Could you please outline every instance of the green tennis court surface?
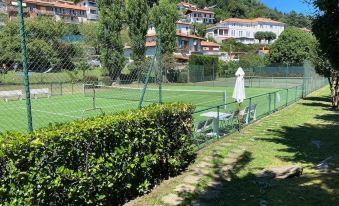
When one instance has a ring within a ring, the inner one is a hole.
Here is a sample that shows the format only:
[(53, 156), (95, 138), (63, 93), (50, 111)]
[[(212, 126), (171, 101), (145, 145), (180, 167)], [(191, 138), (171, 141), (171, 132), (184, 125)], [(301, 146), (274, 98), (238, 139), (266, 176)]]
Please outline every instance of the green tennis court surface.
[[(63, 96), (40, 97), (37, 99), (32, 99), (33, 127), (36, 129), (46, 126), (50, 123), (59, 122), (65, 122), (77, 119), (80, 119), (101, 114), (100, 110), (89, 111), (93, 108), (93, 91), (90, 87), (73, 95), (66, 91)], [(224, 104), (225, 98), (225, 89), (227, 96), (227, 102), (233, 102), (231, 97), (234, 88), (197, 86), (172, 86), (163, 86), (163, 102), (180, 102), (191, 103), (197, 106), (197, 110), (200, 110), (218, 105)], [(95, 103), (97, 108), (101, 108), (103, 112), (109, 114), (130, 109), (134, 109), (138, 108), (138, 102), (140, 95), (140, 88), (95, 88)], [(24, 131), (27, 129), (26, 110), (25, 100), (11, 100), (7, 102), (0, 100), (0, 132), (4, 132), (9, 130)], [(158, 101), (159, 96), (159, 91), (155, 88), (149, 88), (146, 92), (143, 106)], [(246, 88), (246, 96), (248, 97), (275, 91), (278, 89), (262, 88)], [(267, 102), (267, 98), (263, 98), (263, 102)], [(259, 101), (258, 106), (261, 105)]]

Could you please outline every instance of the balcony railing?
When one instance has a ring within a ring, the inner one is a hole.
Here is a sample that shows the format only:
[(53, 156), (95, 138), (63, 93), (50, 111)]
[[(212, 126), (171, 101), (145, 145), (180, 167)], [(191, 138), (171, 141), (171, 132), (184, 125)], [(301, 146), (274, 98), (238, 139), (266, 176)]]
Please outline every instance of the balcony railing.
[[(18, 7), (12, 6), (7, 6), (7, 12), (18, 12)], [(29, 11), (29, 9), (27, 8), (23, 8), (23, 12), (26, 13), (30, 12)]]
[(30, 12), (42, 15), (48, 15), (52, 16), (56, 14), (55, 13), (54, 11), (42, 10), (40, 10), (35, 8), (31, 11)]

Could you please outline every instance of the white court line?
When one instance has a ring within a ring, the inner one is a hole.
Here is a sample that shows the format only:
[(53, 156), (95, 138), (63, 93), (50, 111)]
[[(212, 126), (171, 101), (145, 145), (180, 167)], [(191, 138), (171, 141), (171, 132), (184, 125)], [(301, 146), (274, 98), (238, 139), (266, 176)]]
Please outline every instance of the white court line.
[[(55, 115), (60, 116), (68, 117), (77, 118), (81, 118), (81, 117), (70, 115), (69, 115), (62, 113), (58, 113), (46, 111), (34, 109), (30, 109), (33, 111), (44, 113)], [(20, 108), (25, 110), (27, 109), (25, 108)]]

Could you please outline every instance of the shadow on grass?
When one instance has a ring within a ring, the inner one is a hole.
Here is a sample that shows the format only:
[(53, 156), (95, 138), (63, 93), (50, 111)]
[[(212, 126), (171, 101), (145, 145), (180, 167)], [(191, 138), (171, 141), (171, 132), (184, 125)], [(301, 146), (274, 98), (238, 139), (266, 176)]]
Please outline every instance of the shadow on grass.
[[(214, 168), (215, 166), (217, 176), (210, 177), (217, 182), (222, 182), (222, 186), (218, 185), (206, 188), (203, 193), (197, 192), (193, 194), (185, 193), (180, 194), (185, 200), (183, 205), (188, 205), (193, 199), (197, 200), (192, 205), (200, 206), (207, 205), (287, 205), (321, 206), (323, 205), (335, 206), (339, 204), (339, 112), (334, 112), (330, 114), (320, 115), (314, 117), (323, 121), (323, 124), (306, 124), (294, 127), (282, 127), (277, 130), (269, 130), (274, 134), (274, 138), (270, 137), (264, 138), (257, 138), (258, 141), (269, 142), (280, 145), (285, 145), (284, 149), (279, 149), (280, 154), (279, 158), (288, 164), (298, 164), (303, 163), (307, 165), (302, 176), (283, 180), (259, 178), (253, 171), (245, 171), (242, 175), (238, 173), (240, 171), (252, 162), (253, 158), (251, 152), (245, 152), (236, 162), (233, 169), (228, 173), (228, 177), (232, 177), (230, 182), (223, 174), (222, 166), (218, 160), (219, 156), (215, 155)], [(313, 106), (329, 107), (329, 104), (320, 101), (329, 101), (326, 97), (313, 97), (308, 99), (312, 101), (318, 101)], [(325, 160), (328, 168), (322, 171), (317, 169), (316, 166)], [(211, 198), (200, 198), (205, 194), (209, 194)], [(254, 168), (258, 171), (263, 168)], [(319, 145), (315, 144), (317, 141)]]
[(329, 96), (322, 96), (318, 97), (314, 96), (309, 96), (311, 97), (305, 97), (304, 100), (315, 101), (322, 102), (326, 102), (330, 103), (331, 101), (331, 97)]
[[(181, 205), (183, 206), (186, 205), (198, 206), (199, 205), (210, 205), (209, 202), (213, 199), (218, 197), (223, 187), (228, 184), (231, 178), (231, 180), (239, 178), (235, 175), (242, 169), (252, 160), (251, 153), (245, 152), (238, 157), (232, 165), (233, 166), (226, 171), (226, 165), (222, 164), (223, 157), (214, 151), (212, 156), (213, 158), (211, 162), (213, 163), (212, 167), (214, 171), (213, 175), (209, 174), (204, 176), (197, 186), (196, 191), (192, 193), (190, 192), (181, 192), (177, 195), (184, 199)], [(214, 184), (207, 184), (212, 183)]]

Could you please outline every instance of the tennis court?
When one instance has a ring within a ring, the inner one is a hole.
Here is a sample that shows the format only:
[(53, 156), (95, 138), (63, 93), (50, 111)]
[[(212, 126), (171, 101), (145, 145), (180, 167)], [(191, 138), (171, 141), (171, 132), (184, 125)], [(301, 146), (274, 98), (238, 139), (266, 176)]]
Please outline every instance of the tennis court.
[[(73, 93), (73, 84), (72, 86), (72, 92), (67, 92), (67, 88), (63, 88), (63, 95), (52, 96), (49, 98), (41, 96), (37, 99), (31, 99), (33, 118), (33, 125), (35, 129), (46, 126), (50, 123), (59, 122), (65, 122), (77, 119), (80, 119), (101, 114), (103, 112), (108, 114), (126, 110), (138, 108), (138, 105), (141, 92), (141, 88), (103, 86), (89, 87), (84, 87), (83, 91)], [(180, 102), (191, 103), (197, 106), (197, 111), (217, 105), (223, 105), (225, 101), (232, 102), (232, 97), (233, 87), (217, 87), (195, 86), (169, 85), (163, 86), (163, 102)], [(1, 115), (0, 122), (0, 132), (4, 132), (9, 130), (24, 131), (27, 129), (26, 105), (24, 100), (11, 100), (7, 102), (0, 100), (0, 111)], [(149, 87), (145, 94), (143, 106), (159, 101), (159, 90), (154, 87)], [(247, 97), (263, 94), (275, 91), (277, 89), (265, 88), (247, 88), (246, 93)], [(93, 110), (93, 100), (95, 100), (95, 107), (100, 109)], [(81, 88), (77, 84), (75, 88)], [(225, 100), (225, 92), (227, 97)]]

